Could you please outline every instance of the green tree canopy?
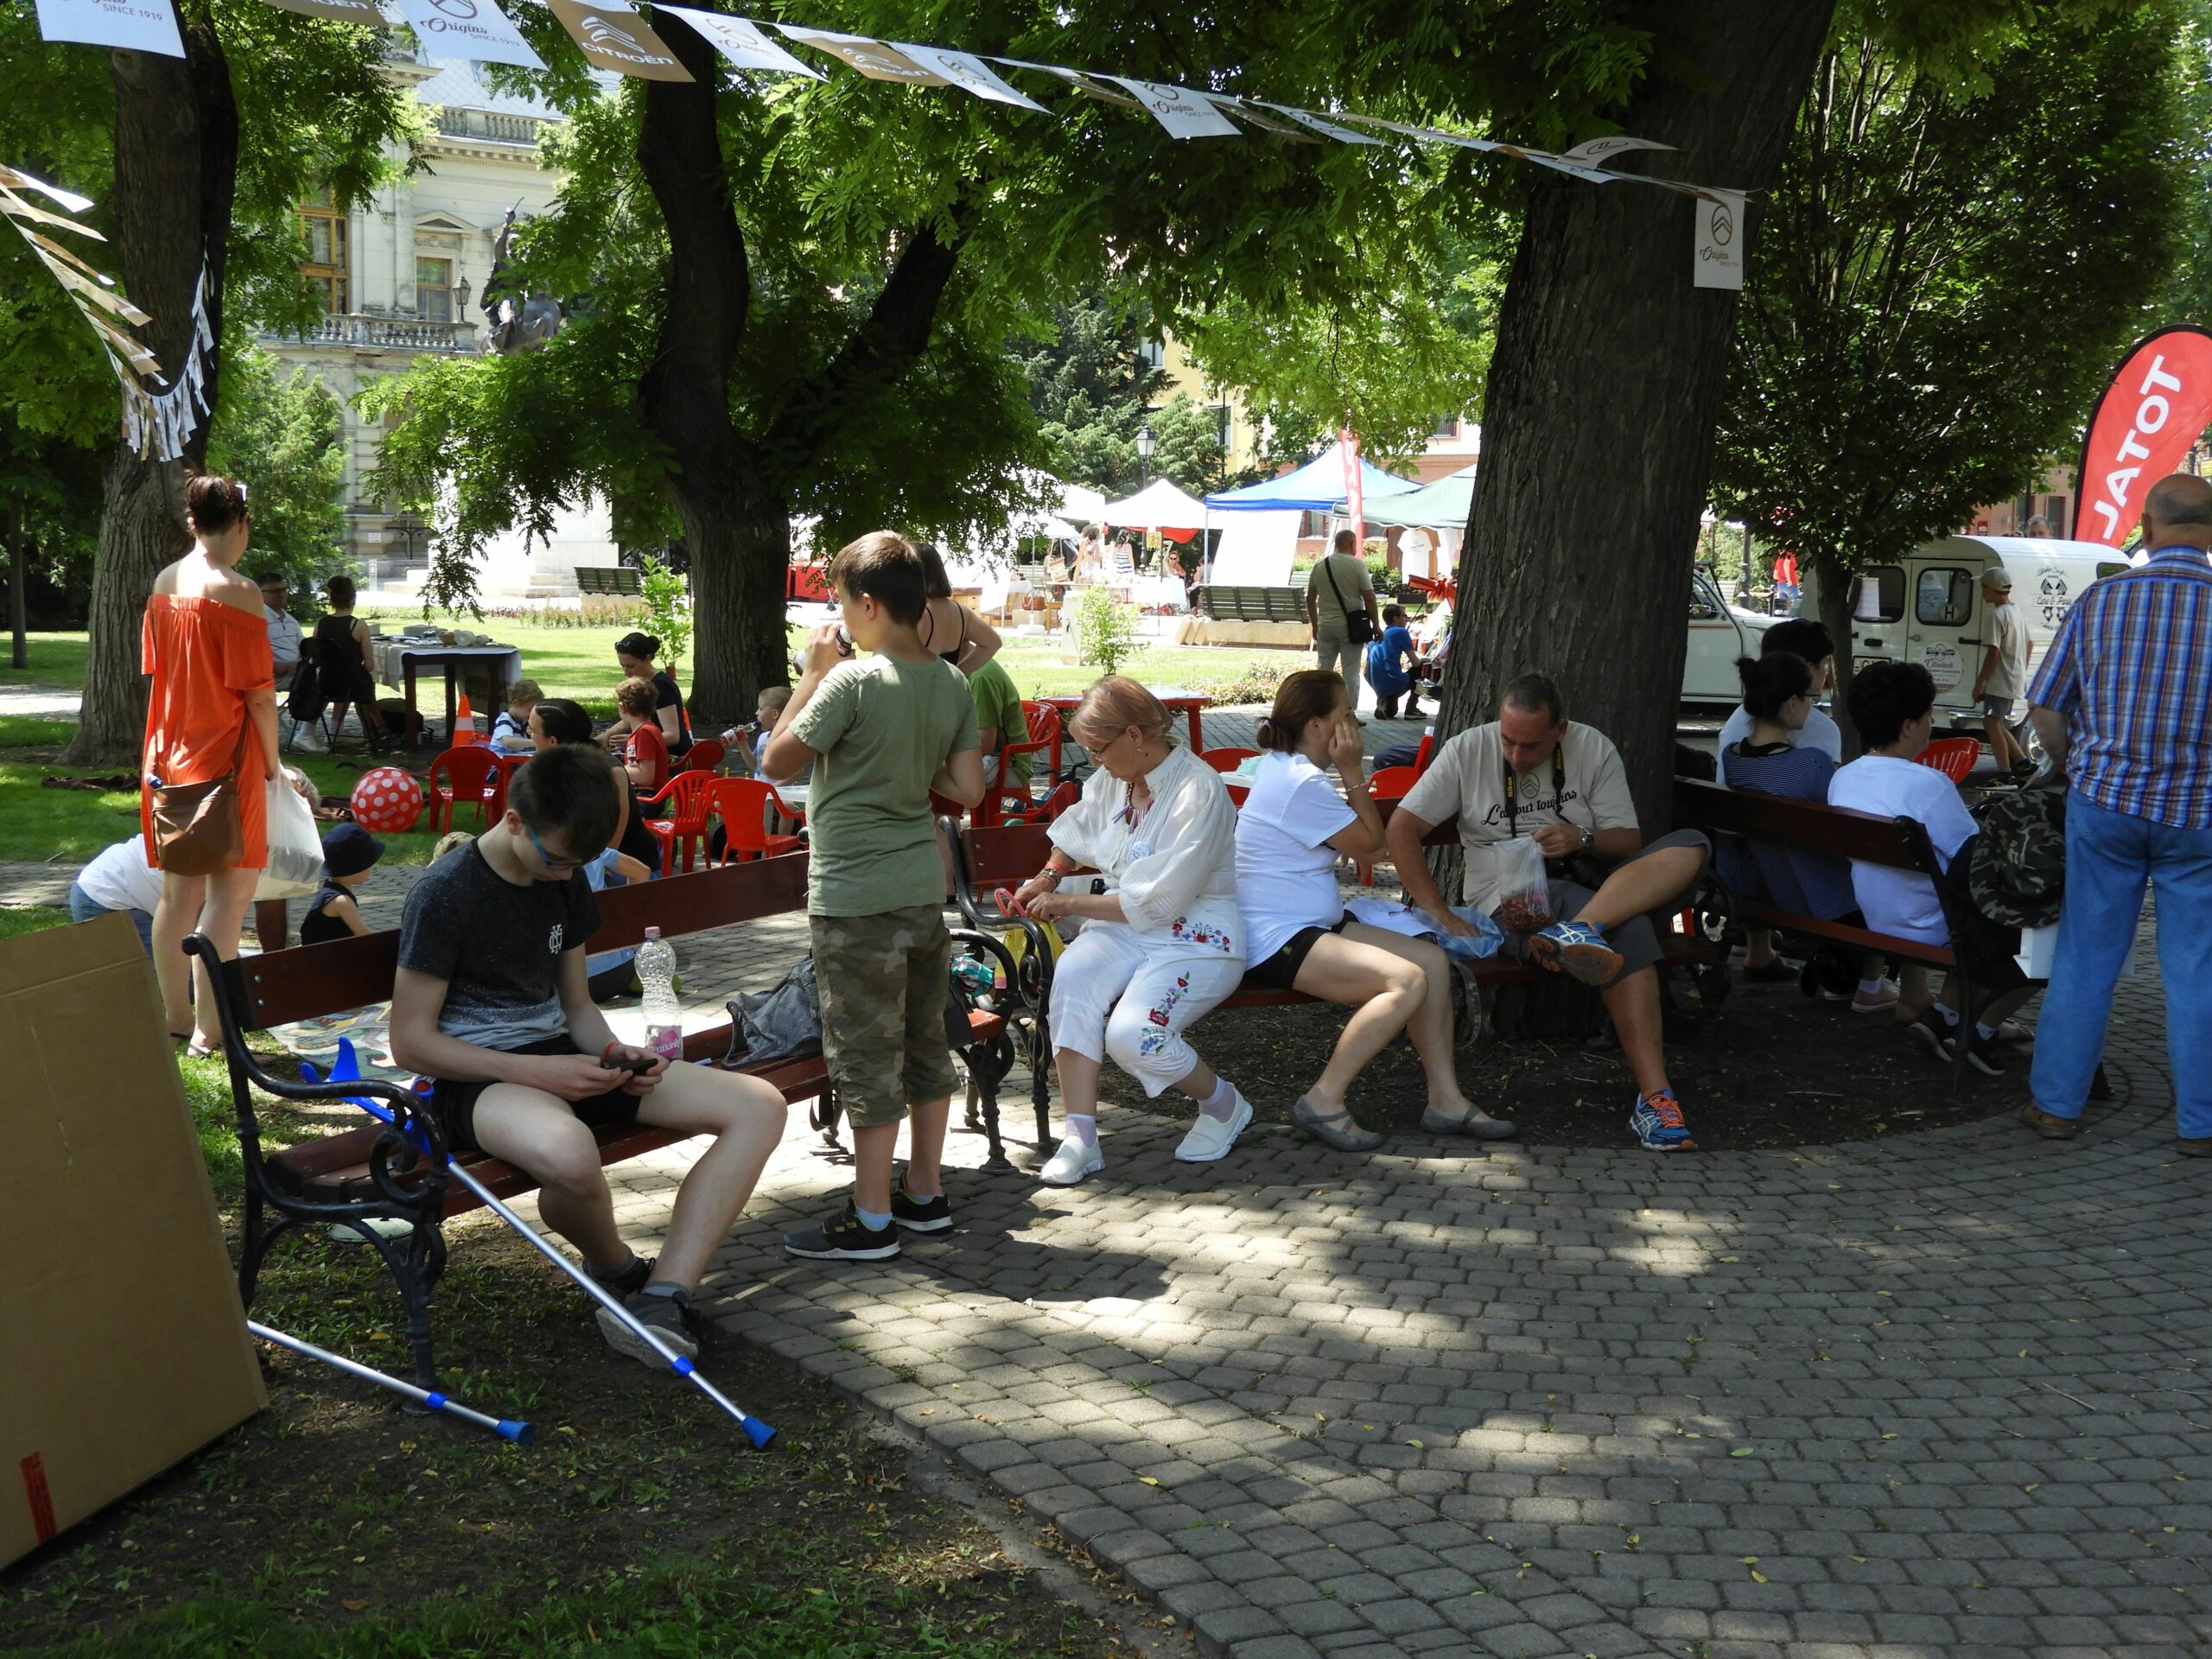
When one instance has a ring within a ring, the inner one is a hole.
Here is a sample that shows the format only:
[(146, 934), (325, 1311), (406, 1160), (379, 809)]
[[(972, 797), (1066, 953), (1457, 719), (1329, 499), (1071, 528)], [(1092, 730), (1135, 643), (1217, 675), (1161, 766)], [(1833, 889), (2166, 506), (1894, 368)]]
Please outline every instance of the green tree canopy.
[(207, 454), (209, 469), (238, 477), (249, 484), (252, 542), (246, 569), (254, 575), (266, 569), (283, 571), (296, 594), (308, 594), (325, 578), (351, 563), (341, 550), (343, 461), (340, 403), (310, 371), (298, 367), (282, 376), (277, 362), (258, 348), (248, 345), (231, 354)]
[(1803, 111), (1753, 259), (1714, 467), (1713, 497), (1726, 512), (1820, 565), (1830, 627), (1844, 640), (1845, 571), (1960, 528), (1976, 505), (2014, 494), (2053, 454), (2075, 441), (2101, 380), (2126, 342), (2152, 321), (2183, 216), (2187, 170), (2177, 126), (2185, 70), (2176, 52), (2175, 8), (2155, 3), (2094, 19), (2048, 5), (1963, 71), (1955, 58), (1940, 75), (1853, 27), (1827, 50)]

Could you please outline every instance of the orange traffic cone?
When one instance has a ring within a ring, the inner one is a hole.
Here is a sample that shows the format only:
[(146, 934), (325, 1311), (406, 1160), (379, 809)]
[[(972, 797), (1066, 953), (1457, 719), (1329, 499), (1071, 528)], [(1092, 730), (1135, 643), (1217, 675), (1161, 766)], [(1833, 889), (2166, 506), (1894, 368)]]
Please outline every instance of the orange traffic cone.
[(474, 721), (474, 716), (469, 698), (464, 691), (459, 697), (454, 731), (448, 737), (449, 746), (455, 747), (472, 745), (479, 741)]

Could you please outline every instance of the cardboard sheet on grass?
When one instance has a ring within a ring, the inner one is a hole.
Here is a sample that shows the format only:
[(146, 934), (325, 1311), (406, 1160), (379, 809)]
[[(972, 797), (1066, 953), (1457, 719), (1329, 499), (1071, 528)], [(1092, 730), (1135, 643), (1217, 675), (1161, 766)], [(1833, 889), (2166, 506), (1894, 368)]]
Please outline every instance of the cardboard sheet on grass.
[(266, 1402), (206, 1170), (164, 1027), (150, 963), (127, 918), (118, 914), (0, 943), (0, 1053), (7, 1056), (0, 1187), (0, 1565), (16, 1558), (173, 1465), (256, 1412)]

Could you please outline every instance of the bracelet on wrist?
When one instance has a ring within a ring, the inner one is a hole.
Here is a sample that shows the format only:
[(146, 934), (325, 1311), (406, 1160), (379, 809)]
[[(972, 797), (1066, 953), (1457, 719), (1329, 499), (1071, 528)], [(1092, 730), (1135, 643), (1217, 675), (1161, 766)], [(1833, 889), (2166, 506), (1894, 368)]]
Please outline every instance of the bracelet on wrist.
[(1048, 864), (1039, 871), (1034, 879), (1048, 881), (1056, 891), (1066, 873)]
[(605, 1046), (600, 1057), (601, 1065), (605, 1065), (621, 1045), (618, 1039), (611, 1040)]

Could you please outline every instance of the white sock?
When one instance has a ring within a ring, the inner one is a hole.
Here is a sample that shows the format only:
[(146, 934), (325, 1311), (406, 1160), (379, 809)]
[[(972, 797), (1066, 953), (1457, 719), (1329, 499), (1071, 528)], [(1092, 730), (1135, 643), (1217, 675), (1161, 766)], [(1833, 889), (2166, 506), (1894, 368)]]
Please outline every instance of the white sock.
[(1857, 991), (1859, 995), (1871, 998), (1881, 995), (1888, 982), (1884, 976), (1878, 976), (1872, 978), (1862, 980), (1858, 983)]
[(1995, 1040), (1998, 1034), (1997, 1029), (1977, 1021), (1975, 1027), (1976, 1033), (1984, 1043)]
[(1232, 1118), (1238, 1096), (1234, 1086), (1224, 1078), (1217, 1078), (1216, 1088), (1207, 1098), (1199, 1103), (1201, 1113), (1223, 1122)]
[(1086, 1148), (1095, 1148), (1098, 1143), (1095, 1115), (1079, 1115), (1071, 1113), (1065, 1116), (1064, 1137), (1077, 1141)]
[(1929, 1012), (1946, 1027), (1957, 1026), (1958, 1015), (1939, 1004), (1931, 1004)]

